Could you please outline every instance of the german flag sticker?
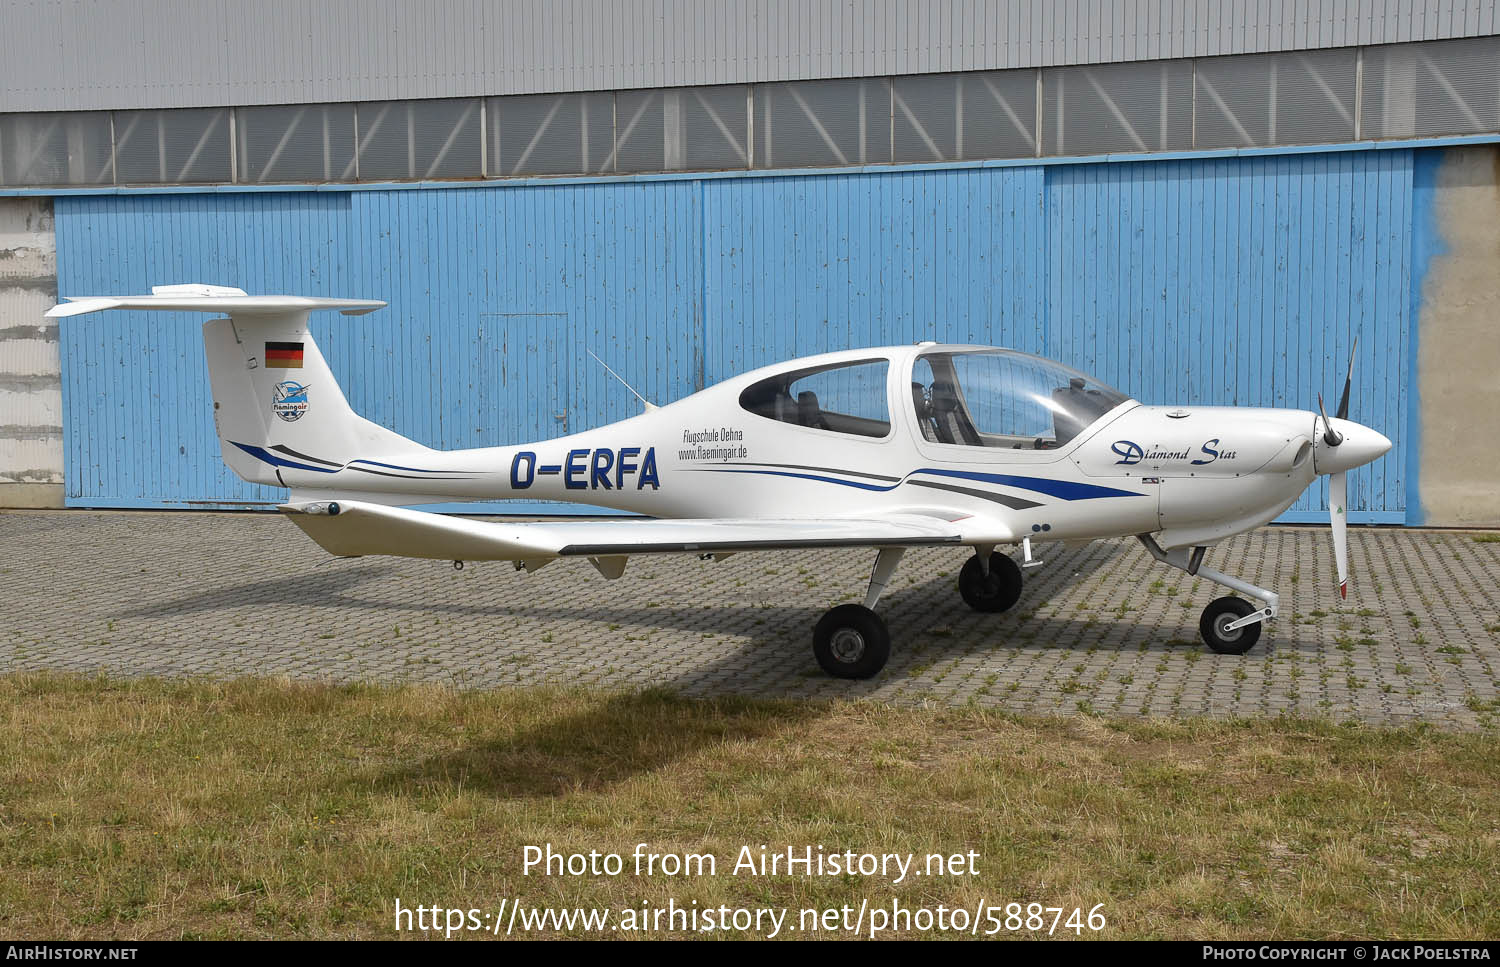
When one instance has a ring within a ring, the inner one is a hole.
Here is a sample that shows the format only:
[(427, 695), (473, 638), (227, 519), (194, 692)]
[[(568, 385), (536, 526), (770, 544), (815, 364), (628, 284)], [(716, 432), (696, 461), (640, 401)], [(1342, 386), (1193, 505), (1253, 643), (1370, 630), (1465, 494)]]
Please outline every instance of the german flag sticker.
[(265, 364), (267, 368), (296, 369), (303, 368), (303, 342), (273, 342), (267, 341), (265, 345)]

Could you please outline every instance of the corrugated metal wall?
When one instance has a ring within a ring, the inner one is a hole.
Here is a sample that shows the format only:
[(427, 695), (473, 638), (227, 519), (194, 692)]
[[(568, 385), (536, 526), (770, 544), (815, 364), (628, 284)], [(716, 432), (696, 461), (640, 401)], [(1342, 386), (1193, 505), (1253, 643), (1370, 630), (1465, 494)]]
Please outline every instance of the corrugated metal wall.
[[(688, 181), (505, 190), (103, 196), (59, 198), (59, 291), (140, 291), (165, 279), (235, 279), (250, 292), (379, 293), (392, 307), (369, 317), (315, 319), (314, 332), (353, 405), (365, 416), (436, 448), (463, 448), (545, 437), (634, 415), (634, 401), (582, 352), (589, 348), (649, 396), (665, 400), (686, 395), (702, 382), (700, 187)], [(198, 317), (112, 313), (63, 325), (68, 501), (74, 505), (149, 506), (276, 499), (276, 491), (245, 485), (218, 464)]]
[[(1048, 352), (1152, 402), (1315, 408), (1317, 393), (1332, 401), (1341, 388), (1355, 335), (1360, 338), (1351, 416), (1386, 433), (1400, 452), (1409, 401), (1406, 380), (1411, 323), (1413, 152), (1378, 151), (1133, 164), (1060, 166), (1049, 170), (1048, 193), (1050, 278)], [(1384, 458), (1349, 475), (1351, 521), (1403, 522), (1406, 487), (1402, 459)], [(1325, 520), (1326, 478), (1319, 478), (1319, 490), (1292, 508), (1305, 519)]]
[[(1336, 394), (1353, 333), (1362, 334), (1354, 413), (1402, 444), (1407, 401), (1403, 381), (1410, 323), (1412, 151), (1397, 150), (1211, 160), (893, 171), (844, 175), (637, 180), (548, 186), (284, 193), (221, 193), (58, 197), (59, 288), (66, 294), (132, 292), (163, 282), (198, 281), (240, 285), (249, 291), (388, 298), (392, 308), (355, 320), (319, 320), (314, 328), (353, 404), (371, 418), (430, 445), (447, 448), (510, 442), (598, 425), (634, 413), (633, 400), (582, 352), (588, 347), (659, 403), (757, 365), (825, 349), (931, 339), (1015, 345), (1088, 369), (1146, 401), (1312, 407), (1317, 392)], [(68, 320), (62, 327), (68, 498), (72, 505), (164, 506), (189, 501), (273, 500), (280, 495), (232, 480), (217, 460), (197, 318), (114, 313)], [(1352, 475), (1351, 520), (1403, 521), (1406, 489), (1399, 458)], [(1321, 518), (1315, 498), (1294, 507), (1294, 517)]]
[(903, 74), (1096, 63), (1388, 43), (1492, 34), (1498, 30), (1494, 0), (1215, 0), (869, 0), (750, 0), (713, 4), (692, 0), (330, 0), (202, 0), (189, 4), (149, 0), (0, 0), (0, 23), (23, 42), (9, 44), (0, 65), (0, 112), (209, 106), (445, 97)]

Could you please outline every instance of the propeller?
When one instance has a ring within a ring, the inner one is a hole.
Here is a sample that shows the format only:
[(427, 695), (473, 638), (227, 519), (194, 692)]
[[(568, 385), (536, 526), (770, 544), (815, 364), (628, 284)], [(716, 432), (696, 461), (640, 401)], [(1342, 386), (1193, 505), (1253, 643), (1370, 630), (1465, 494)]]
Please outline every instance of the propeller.
[[(1330, 521), (1340, 598), (1347, 600), (1348, 576), (1347, 523), (1347, 480), (1345, 471), (1339, 470), (1330, 475), (1329, 490)], [(1348, 420), (1353, 369), (1358, 343), (1357, 335), (1352, 346), (1350, 360), (1336, 415), (1337, 419)], [(1344, 436), (1332, 426), (1325, 409), (1321, 392), (1318, 396), (1319, 411), (1324, 424), (1323, 441), (1330, 449), (1339, 447), (1344, 441)]]
[(1347, 557), (1346, 474), (1343, 470), (1330, 475), (1330, 517), (1340, 598), (1347, 599), (1348, 576)]
[(1323, 439), (1326, 445), (1331, 448), (1337, 448), (1343, 441), (1343, 435), (1333, 428), (1328, 418), (1321, 393), (1317, 395), (1319, 410), (1323, 420), (1324, 428)]
[(1339, 405), (1335, 415), (1338, 419), (1348, 419), (1353, 369), (1358, 345), (1358, 336), (1356, 335), (1352, 345), (1350, 359), (1345, 382), (1342, 392)]

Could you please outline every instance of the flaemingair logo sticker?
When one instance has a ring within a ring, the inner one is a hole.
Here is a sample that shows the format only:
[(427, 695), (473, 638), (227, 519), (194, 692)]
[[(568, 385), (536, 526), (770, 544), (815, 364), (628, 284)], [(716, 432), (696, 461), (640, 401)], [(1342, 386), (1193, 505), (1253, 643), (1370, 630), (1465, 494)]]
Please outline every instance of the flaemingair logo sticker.
[(308, 387), (295, 381), (284, 381), (275, 384), (271, 407), (276, 416), (287, 422), (295, 422), (304, 416), (308, 408)]

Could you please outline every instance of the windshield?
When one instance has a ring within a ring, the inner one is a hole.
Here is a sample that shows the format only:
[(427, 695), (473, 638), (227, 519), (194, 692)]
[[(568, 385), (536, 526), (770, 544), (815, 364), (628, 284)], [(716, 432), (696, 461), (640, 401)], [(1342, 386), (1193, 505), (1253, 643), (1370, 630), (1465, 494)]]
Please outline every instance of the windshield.
[(1046, 450), (1063, 446), (1107, 412), (1129, 397), (1068, 367), (1032, 355), (1004, 350), (928, 352), (918, 357), (912, 375), (913, 404), (924, 438), (931, 442), (970, 446)]

